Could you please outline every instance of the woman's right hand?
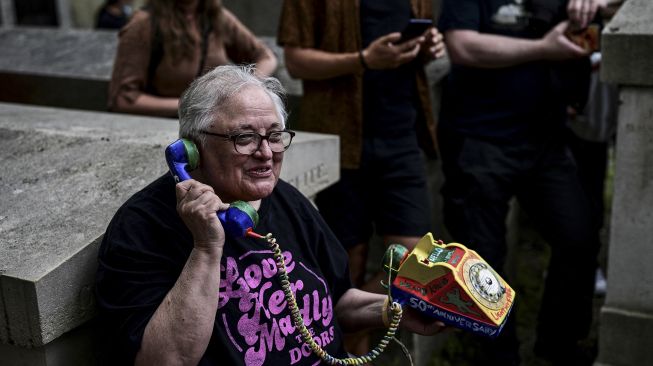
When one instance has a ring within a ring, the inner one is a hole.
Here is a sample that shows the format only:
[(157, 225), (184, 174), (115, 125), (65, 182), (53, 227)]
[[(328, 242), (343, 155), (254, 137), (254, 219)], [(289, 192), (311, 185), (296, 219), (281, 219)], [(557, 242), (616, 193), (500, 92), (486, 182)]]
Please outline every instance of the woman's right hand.
[(225, 239), (225, 233), (216, 213), (220, 210), (225, 210), (230, 206), (222, 201), (215, 193), (212, 187), (191, 179), (176, 184), (177, 211), (185, 224), (193, 235), (195, 248), (201, 250), (212, 251), (217, 250), (221, 251), (224, 245)]

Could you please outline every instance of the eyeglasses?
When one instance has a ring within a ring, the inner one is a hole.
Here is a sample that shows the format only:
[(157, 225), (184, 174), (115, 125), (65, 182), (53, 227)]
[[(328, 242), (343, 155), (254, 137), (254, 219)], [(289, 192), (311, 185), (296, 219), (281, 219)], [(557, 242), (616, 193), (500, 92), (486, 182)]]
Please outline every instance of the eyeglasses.
[(277, 153), (285, 151), (290, 145), (295, 134), (295, 132), (290, 130), (284, 130), (282, 131), (275, 131), (271, 132), (266, 135), (262, 135), (257, 133), (245, 133), (226, 135), (228, 134), (221, 134), (205, 131), (200, 132), (204, 134), (224, 138), (232, 141), (235, 149), (239, 153), (245, 155), (251, 155), (258, 151), (263, 140), (267, 140), (271, 151)]

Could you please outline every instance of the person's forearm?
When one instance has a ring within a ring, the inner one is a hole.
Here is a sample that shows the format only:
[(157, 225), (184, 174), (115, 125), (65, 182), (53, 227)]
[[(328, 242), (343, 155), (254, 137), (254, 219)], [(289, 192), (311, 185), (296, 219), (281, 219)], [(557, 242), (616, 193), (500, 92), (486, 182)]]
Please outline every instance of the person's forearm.
[(164, 97), (160, 97), (144, 93), (142, 93), (132, 102), (118, 96), (116, 103), (112, 110), (117, 112), (146, 115), (164, 117), (177, 117), (178, 113), (178, 98)]
[(450, 58), (452, 63), (466, 66), (482, 68), (499, 68), (512, 66), (532, 61), (539, 60), (544, 58), (544, 46), (542, 40), (523, 39), (491, 34), (485, 34), (469, 30), (456, 30), (445, 33), (445, 39)]
[(284, 51), (286, 67), (290, 75), (295, 78), (311, 80), (322, 80), (345, 75), (362, 72), (363, 68), (358, 52), (344, 53), (335, 53), (327, 52), (315, 49), (292, 47), (286, 47)]
[(267, 77), (273, 74), (276, 70), (278, 62), (276, 57), (272, 51), (266, 48), (265, 54), (260, 59), (256, 61), (256, 72), (258, 76), (263, 77)]
[(140, 349), (136, 358), (135, 365), (196, 365), (206, 350), (213, 330), (218, 301), (220, 274), (219, 265), (222, 254), (221, 250), (210, 251), (194, 249), (191, 253), (181, 274), (177, 281), (159, 306), (146, 327)]
[(339, 300), (335, 308), (335, 312), (339, 323), (344, 332), (355, 332), (366, 329), (380, 328), (384, 326), (382, 315), (382, 310), (386, 295), (371, 293), (352, 288), (345, 293)]

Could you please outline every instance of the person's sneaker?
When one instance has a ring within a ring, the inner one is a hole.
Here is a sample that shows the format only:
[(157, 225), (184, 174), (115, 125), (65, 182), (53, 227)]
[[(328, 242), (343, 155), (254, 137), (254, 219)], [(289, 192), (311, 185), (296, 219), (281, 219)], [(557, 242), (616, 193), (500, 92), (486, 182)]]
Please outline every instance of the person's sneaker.
[(605, 277), (601, 268), (599, 267), (596, 271), (595, 283), (595, 287), (594, 291), (595, 295), (600, 296), (605, 296), (607, 291), (607, 282)]

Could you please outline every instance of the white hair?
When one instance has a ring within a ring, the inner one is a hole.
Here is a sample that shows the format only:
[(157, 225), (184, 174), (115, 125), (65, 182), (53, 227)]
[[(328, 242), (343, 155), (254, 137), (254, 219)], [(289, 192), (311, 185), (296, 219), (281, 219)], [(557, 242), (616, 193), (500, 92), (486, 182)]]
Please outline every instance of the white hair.
[(179, 108), (179, 137), (189, 139), (199, 144), (204, 144), (206, 137), (200, 132), (207, 128), (214, 120), (216, 113), (230, 97), (236, 94), (244, 87), (253, 86), (261, 88), (269, 95), (275, 106), (282, 128), (285, 128), (287, 113), (285, 106), (285, 91), (279, 80), (273, 77), (261, 78), (254, 74), (255, 69), (254, 65), (224, 65), (219, 66), (192, 82), (180, 97)]

